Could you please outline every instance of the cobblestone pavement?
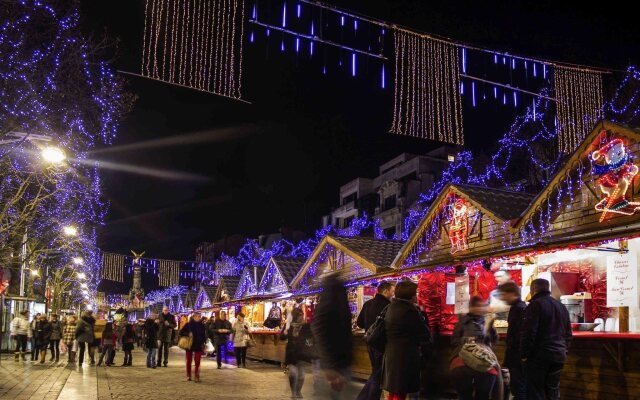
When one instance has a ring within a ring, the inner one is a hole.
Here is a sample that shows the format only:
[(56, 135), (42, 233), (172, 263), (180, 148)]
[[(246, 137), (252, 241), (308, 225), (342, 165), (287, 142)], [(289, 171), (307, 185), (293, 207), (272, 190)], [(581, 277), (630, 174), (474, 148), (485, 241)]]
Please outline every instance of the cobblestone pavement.
[[(247, 360), (247, 369), (238, 369), (231, 360), (218, 371), (215, 361), (211, 358), (203, 359), (201, 366), (201, 383), (186, 381), (183, 350), (172, 348), (169, 365), (165, 368), (150, 369), (146, 368), (146, 353), (140, 350), (133, 351), (133, 367), (90, 367), (86, 365), (81, 369), (76, 366), (68, 367), (62, 362), (57, 364), (48, 362), (43, 365), (30, 362), (14, 362), (12, 357), (3, 356), (0, 368), (0, 399), (33, 400), (37, 399), (50, 400), (58, 399), (65, 400), (157, 399), (161, 398), (186, 400), (212, 398), (234, 400), (265, 399), (290, 399), (287, 376), (277, 365)], [(313, 376), (309, 370), (302, 393), (305, 399), (323, 399), (327, 397), (313, 395)], [(352, 383), (344, 399), (354, 399), (362, 384)], [(116, 354), (116, 365), (122, 364), (122, 351)]]

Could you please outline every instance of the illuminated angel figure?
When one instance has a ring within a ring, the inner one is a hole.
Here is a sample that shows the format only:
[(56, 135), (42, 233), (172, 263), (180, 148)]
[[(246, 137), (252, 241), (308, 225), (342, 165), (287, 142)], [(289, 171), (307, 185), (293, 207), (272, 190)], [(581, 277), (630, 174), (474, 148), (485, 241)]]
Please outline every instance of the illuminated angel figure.
[(459, 251), (467, 250), (468, 246), (467, 242), (468, 230), (468, 205), (466, 201), (462, 199), (457, 199), (452, 207), (451, 220), (449, 231), (449, 236), (451, 244), (451, 253), (454, 254)]
[(593, 167), (592, 172), (596, 175), (600, 175), (597, 181), (604, 198), (596, 204), (595, 209), (602, 212), (599, 222), (603, 221), (608, 212), (630, 215), (634, 214), (640, 207), (640, 202), (629, 202), (626, 197), (629, 185), (638, 172), (638, 166), (633, 163), (630, 155), (626, 150), (624, 142), (620, 139), (613, 139), (591, 154), (591, 158), (593, 162)]
[(133, 261), (134, 265), (140, 265), (140, 259), (144, 256), (145, 252), (139, 253), (139, 254), (132, 250), (131, 249), (131, 253), (132, 253), (134, 257)]

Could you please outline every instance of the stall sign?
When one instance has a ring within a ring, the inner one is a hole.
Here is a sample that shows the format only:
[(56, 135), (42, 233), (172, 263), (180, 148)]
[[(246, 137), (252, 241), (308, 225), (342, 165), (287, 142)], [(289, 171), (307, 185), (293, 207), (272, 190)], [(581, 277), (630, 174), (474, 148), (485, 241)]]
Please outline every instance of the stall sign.
[(454, 314), (464, 314), (468, 313), (469, 309), (470, 294), (469, 285), (469, 278), (468, 274), (463, 276), (457, 276), (455, 279), (455, 295)]
[(607, 257), (607, 307), (638, 307), (638, 275), (637, 260), (634, 255), (626, 254), (611, 256)]

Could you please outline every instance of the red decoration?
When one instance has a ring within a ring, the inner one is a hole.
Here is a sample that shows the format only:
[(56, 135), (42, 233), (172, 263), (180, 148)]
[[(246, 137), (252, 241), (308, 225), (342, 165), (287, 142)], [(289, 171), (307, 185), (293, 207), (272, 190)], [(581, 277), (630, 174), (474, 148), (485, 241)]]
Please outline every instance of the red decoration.
[(454, 254), (459, 251), (465, 251), (468, 247), (467, 239), (468, 235), (468, 216), (469, 204), (464, 199), (458, 198), (451, 207), (451, 221), (449, 229), (449, 236), (451, 244), (451, 253)]

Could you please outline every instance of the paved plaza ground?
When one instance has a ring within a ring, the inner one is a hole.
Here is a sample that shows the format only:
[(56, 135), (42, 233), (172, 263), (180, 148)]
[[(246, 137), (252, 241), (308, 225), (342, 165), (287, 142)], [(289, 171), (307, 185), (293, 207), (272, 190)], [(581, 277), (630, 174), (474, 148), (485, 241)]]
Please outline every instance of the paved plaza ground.
[[(154, 399), (221, 399), (238, 400), (261, 399), (289, 399), (288, 379), (279, 366), (261, 362), (248, 361), (248, 369), (238, 369), (232, 364), (224, 364), (221, 370), (216, 369), (216, 362), (211, 358), (202, 360), (201, 383), (187, 382), (185, 376), (184, 351), (173, 347), (168, 368), (146, 369), (146, 353), (138, 349), (133, 352), (133, 367), (91, 367), (86, 365), (81, 369), (76, 366), (68, 367), (66, 362), (40, 364), (29, 362), (15, 362), (12, 355), (3, 354), (0, 367), (0, 399), (31, 400), (68, 400)], [(305, 399), (321, 398), (313, 396), (313, 376), (308, 372), (303, 393)], [(362, 383), (352, 383), (348, 398), (353, 400), (361, 387)], [(118, 352), (116, 359), (117, 365), (122, 364), (122, 352)]]

